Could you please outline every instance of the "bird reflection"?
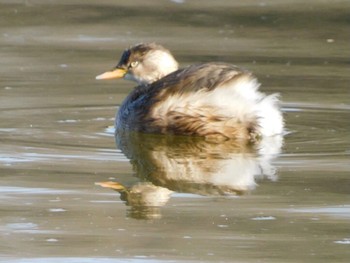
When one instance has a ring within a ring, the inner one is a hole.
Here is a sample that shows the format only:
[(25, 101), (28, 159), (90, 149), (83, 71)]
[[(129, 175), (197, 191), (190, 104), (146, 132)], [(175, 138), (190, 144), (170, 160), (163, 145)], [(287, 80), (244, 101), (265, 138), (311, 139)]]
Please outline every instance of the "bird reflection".
[(229, 140), (217, 142), (211, 141), (201, 137), (158, 135), (125, 132), (119, 131), (115, 136), (117, 145), (130, 161), (137, 176), (141, 182), (130, 186), (125, 186), (117, 182), (100, 182), (95, 184), (113, 189), (119, 192), (122, 200), (130, 207), (129, 216), (136, 218), (161, 218), (160, 207), (165, 205), (173, 192), (187, 193), (210, 196), (222, 196), (241, 195), (251, 191), (257, 186), (256, 181), (263, 178), (277, 180), (276, 170), (271, 164), (271, 160), (275, 158), (280, 152), (283, 141), (281, 136), (276, 136), (264, 138), (258, 143), (251, 144), (246, 141), (239, 141)]
[(145, 182), (139, 183), (130, 187), (126, 187), (116, 182), (100, 182), (95, 184), (105, 187), (110, 188), (119, 192), (121, 200), (125, 201), (126, 205), (131, 208), (128, 212), (129, 216), (134, 218), (145, 219), (156, 219), (161, 217), (160, 207), (165, 205), (170, 198), (173, 191), (163, 187), (156, 186), (149, 182)]

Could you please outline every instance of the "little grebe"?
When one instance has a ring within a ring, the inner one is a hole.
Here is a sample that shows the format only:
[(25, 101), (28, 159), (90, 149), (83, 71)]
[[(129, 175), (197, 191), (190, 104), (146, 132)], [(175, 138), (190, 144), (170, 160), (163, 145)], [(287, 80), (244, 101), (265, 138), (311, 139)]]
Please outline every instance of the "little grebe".
[(284, 121), (278, 105), (278, 94), (273, 94), (268, 96), (258, 91), (260, 85), (252, 74), (233, 65), (224, 63), (214, 62), (191, 65), (182, 69), (178, 69), (178, 64), (170, 52), (160, 45), (153, 43), (149, 44), (139, 44), (125, 50), (119, 62), (115, 68), (96, 77), (96, 79), (103, 79), (122, 78), (135, 81), (139, 84), (126, 98), (119, 109), (116, 119), (116, 130), (121, 129), (137, 131), (148, 133), (156, 133), (199, 136), (251, 140), (255, 140), (260, 137), (276, 135), (283, 132)]

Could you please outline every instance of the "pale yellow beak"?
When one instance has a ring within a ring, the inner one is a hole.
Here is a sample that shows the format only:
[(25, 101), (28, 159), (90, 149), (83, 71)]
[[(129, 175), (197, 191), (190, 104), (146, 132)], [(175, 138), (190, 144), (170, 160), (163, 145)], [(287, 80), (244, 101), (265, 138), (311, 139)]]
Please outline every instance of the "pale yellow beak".
[(113, 189), (117, 191), (125, 191), (126, 189), (126, 187), (125, 187), (119, 183), (118, 182), (114, 182), (109, 181), (105, 182), (95, 182), (95, 185), (98, 185), (104, 187)]
[(96, 77), (97, 80), (106, 79), (114, 79), (123, 78), (127, 72), (125, 69), (117, 68), (112, 71), (108, 71), (97, 76)]

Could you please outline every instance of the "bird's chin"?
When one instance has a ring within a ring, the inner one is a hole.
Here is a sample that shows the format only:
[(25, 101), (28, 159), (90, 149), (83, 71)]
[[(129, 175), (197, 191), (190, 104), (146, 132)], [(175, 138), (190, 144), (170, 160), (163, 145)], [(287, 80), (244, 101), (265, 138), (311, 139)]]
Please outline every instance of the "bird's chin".
[(147, 84), (148, 82), (147, 80), (140, 78), (137, 77), (129, 73), (128, 73), (124, 75), (124, 79), (126, 80), (133, 81), (139, 84), (140, 85)]

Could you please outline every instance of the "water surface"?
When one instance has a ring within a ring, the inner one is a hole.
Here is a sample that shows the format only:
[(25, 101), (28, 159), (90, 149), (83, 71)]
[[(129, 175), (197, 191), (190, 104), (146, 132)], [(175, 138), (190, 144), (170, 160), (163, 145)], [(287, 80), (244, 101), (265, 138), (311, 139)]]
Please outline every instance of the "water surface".
[[(0, 232), (0, 261), (8, 262), (205, 262), (348, 262), (350, 258), (350, 231), (349, 98), (349, 1), (245, 1), (239, 4), (232, 1), (153, 1), (147, 4), (142, 1), (39, 1), (0, 1), (0, 139)], [(115, 65), (120, 53), (132, 43), (155, 41), (171, 49), (182, 66), (204, 61), (225, 61), (252, 70), (262, 83), (261, 89), (267, 93), (280, 92), (288, 133), (283, 137), (266, 141), (257, 149), (240, 145), (214, 144), (195, 139), (129, 134), (114, 138), (111, 128), (118, 106), (134, 86), (126, 81), (97, 82), (93, 77)], [(101, 182), (111, 182), (106, 185), (117, 189), (101, 188)]]

